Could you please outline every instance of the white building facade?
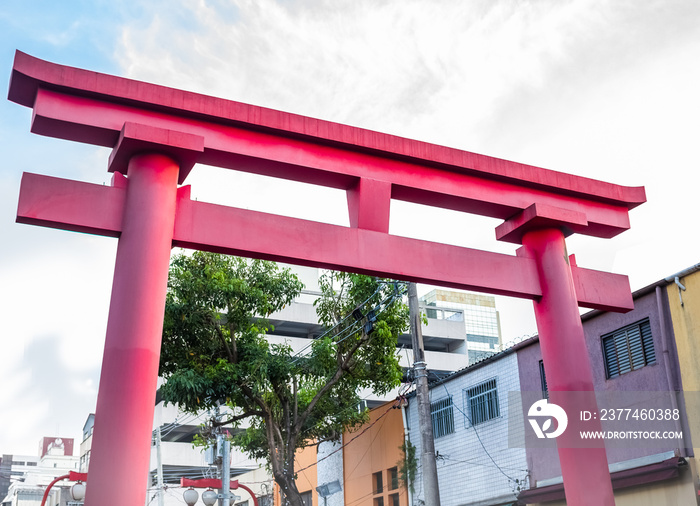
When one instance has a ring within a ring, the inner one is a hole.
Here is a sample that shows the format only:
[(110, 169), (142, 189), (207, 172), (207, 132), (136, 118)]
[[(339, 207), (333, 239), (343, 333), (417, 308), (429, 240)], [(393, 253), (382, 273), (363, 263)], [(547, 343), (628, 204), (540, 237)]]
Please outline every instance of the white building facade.
[[(514, 504), (517, 500), (518, 488), (525, 489), (529, 477), (525, 449), (508, 447), (508, 392), (520, 390), (517, 358), (513, 348), (479, 362), (446, 378), (432, 383), (430, 387), (431, 411), (441, 504), (443, 506), (477, 506)], [(414, 487), (414, 504), (422, 504), (423, 496), (420, 459), (421, 451), (421, 436), (418, 419), (416, 396), (409, 397), (408, 416), (408, 430), (411, 443), (416, 447), (417, 471)]]

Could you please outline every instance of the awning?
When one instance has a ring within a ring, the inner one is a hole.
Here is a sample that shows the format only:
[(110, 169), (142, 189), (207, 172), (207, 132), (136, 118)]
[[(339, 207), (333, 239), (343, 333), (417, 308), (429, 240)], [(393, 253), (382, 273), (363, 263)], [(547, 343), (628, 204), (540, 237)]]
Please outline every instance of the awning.
[[(682, 457), (674, 457), (663, 461), (650, 465), (619, 471), (611, 474), (612, 485), (614, 490), (622, 489), (639, 485), (662, 481), (678, 477), (680, 473), (680, 466), (687, 463)], [(518, 495), (519, 502), (523, 504), (539, 503), (565, 499), (564, 486), (562, 483), (544, 487), (533, 488), (523, 491)]]

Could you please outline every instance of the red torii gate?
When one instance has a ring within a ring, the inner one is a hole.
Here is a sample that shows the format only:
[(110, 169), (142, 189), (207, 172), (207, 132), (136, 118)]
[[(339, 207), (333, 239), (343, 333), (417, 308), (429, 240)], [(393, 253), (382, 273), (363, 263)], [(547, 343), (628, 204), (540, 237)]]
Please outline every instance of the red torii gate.
[[(593, 391), (593, 380), (577, 306), (623, 312), (634, 308), (627, 277), (579, 268), (566, 257), (565, 236), (575, 232), (608, 239), (629, 228), (628, 211), (645, 201), (644, 188), (624, 187), (517, 163), (287, 113), (46, 62), (17, 51), (9, 91), (9, 100), (33, 109), (31, 131), (39, 134), (113, 148), (107, 168), (115, 173), (110, 187), (24, 173), (16, 221), (119, 238), (102, 370), (97, 402), (87, 506), (110, 504), (116, 496), (128, 506), (144, 504), (170, 249), (175, 246), (344, 270), (533, 300), (550, 392)], [(193, 201), (186, 186), (180, 188), (195, 162), (346, 190), (351, 227), (339, 226)], [(391, 198), (503, 219), (496, 231), (497, 239), (524, 245), (514, 256), (388, 235)], [(557, 442), (568, 504), (614, 504), (605, 450), (569, 448), (563, 435)]]

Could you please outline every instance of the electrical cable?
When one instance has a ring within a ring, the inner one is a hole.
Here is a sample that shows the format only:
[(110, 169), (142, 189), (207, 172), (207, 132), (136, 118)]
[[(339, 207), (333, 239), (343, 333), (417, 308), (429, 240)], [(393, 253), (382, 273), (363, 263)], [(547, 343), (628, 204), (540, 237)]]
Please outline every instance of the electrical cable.
[[(389, 307), (399, 296), (403, 296), (406, 290), (399, 290), (397, 288), (394, 292), (376, 305), (372, 310), (377, 316)], [(354, 334), (358, 329), (362, 325), (360, 321), (354, 321), (350, 326), (346, 327), (333, 337), (335, 344), (339, 344)], [(315, 340), (321, 339), (342, 325), (347, 320), (354, 315), (350, 313), (332, 327), (316, 338)], [(380, 292), (382, 284), (387, 284), (387, 282), (379, 282), (379, 285), (373, 293), (357, 306), (357, 308), (363, 308), (376, 294)], [(313, 346), (313, 341), (291, 356), (294, 358), (292, 364), (296, 363), (303, 357), (302, 353)], [(347, 331), (348, 335), (339, 340), (335, 341), (339, 336), (345, 334)], [(400, 283), (403, 289), (406, 283)], [(398, 287), (399, 281), (394, 285)]]
[[(391, 406), (383, 413), (373, 422), (369, 426), (365, 427), (362, 431), (351, 439), (346, 443), (342, 444), (341, 446), (315, 462), (303, 468), (296, 471), (298, 473), (306, 470), (317, 465), (324, 460), (341, 450), (360, 437), (370, 429), (378, 422), (388, 414), (390, 410), (398, 408), (396, 405), (398, 400), (397, 398), (392, 406)], [(376, 438), (379, 433), (379, 431), (375, 437)]]
[[(504, 476), (512, 483), (519, 483), (519, 480), (513, 478), (507, 474), (503, 470), (496, 462), (491, 455), (484, 444), (470, 417), (455, 404), (452, 402), (452, 406), (466, 418), (473, 430), (482, 448), (493, 464), (503, 476)], [(446, 386), (442, 380), (440, 383), (443, 387), (447, 393), (448, 397), (451, 397), (449, 392)], [(517, 495), (513, 492), (516, 497), (517, 500)], [(433, 372), (432, 374), (438, 377)], [(525, 471), (529, 473), (526, 469)]]

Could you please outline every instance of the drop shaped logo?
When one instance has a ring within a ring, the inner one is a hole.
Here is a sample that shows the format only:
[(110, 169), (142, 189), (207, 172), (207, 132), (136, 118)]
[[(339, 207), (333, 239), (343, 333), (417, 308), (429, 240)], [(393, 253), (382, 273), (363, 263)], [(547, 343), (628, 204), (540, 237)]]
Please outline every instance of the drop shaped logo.
[[(530, 424), (538, 438), (555, 438), (561, 435), (565, 430), (568, 424), (568, 417), (564, 409), (558, 405), (551, 403), (546, 399), (542, 399), (532, 404), (528, 412), (528, 417)], [(557, 420), (556, 429), (550, 432), (552, 425), (552, 419)]]

